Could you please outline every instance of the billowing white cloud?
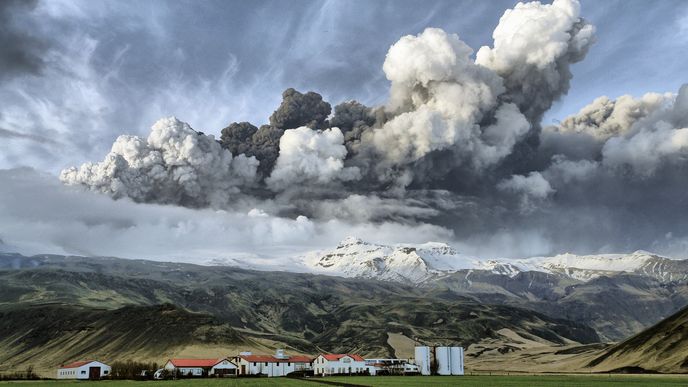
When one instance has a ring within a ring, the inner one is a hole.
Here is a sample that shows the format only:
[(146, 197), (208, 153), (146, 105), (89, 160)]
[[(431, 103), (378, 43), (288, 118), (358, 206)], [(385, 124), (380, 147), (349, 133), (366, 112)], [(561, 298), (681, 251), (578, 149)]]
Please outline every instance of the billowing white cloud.
[[(543, 137), (548, 144), (555, 143), (554, 149), (565, 156), (581, 155), (601, 166), (624, 174), (627, 170), (642, 178), (650, 176), (663, 165), (685, 161), (688, 157), (688, 85), (683, 85), (677, 94), (648, 93), (639, 98), (625, 95), (613, 101), (606, 97), (598, 98), (575, 115), (568, 117), (558, 126), (544, 128)], [(577, 141), (576, 138), (587, 138), (593, 141)], [(562, 166), (560, 156), (553, 167), (558, 163)], [(583, 152), (574, 148), (585, 148)]]
[(128, 197), (136, 201), (186, 205), (192, 207), (219, 207), (226, 206), (232, 196), (240, 192), (238, 187), (250, 185), (254, 179), (258, 163), (255, 158), (242, 155), (233, 156), (229, 151), (222, 148), (214, 138), (194, 131), (189, 125), (174, 118), (159, 119), (153, 126), (147, 139), (126, 135), (121, 136), (115, 141), (109, 154), (99, 163), (85, 163), (80, 168), (73, 167), (62, 171), (60, 178), (66, 184), (84, 186), (96, 191), (108, 194), (115, 198)]
[(568, 91), (571, 74), (568, 66), (583, 59), (595, 38), (595, 27), (580, 19), (580, 3), (576, 0), (556, 0), (551, 4), (543, 4), (539, 2), (518, 3), (514, 8), (505, 11), (493, 33), (494, 44), (493, 48), (482, 46), (476, 54), (476, 63), (491, 69), (502, 77), (512, 99), (532, 118), (538, 119), (551, 106), (552, 102)]
[(527, 176), (521, 175), (515, 175), (508, 179), (499, 183), (498, 188), (521, 193), (534, 198), (545, 198), (554, 192), (548, 181), (538, 172), (530, 172)]
[(559, 126), (546, 128), (548, 129), (589, 135), (600, 141), (604, 141), (614, 136), (622, 135), (629, 131), (634, 124), (660, 109), (665, 108), (667, 104), (673, 102), (674, 96), (670, 93), (663, 94), (655, 93), (648, 93), (637, 99), (629, 95), (623, 95), (614, 100), (604, 96), (597, 98), (590, 104), (582, 108), (577, 114), (567, 117)]
[(307, 127), (286, 130), (280, 139), (279, 154), (276, 165), (270, 176), (266, 181), (269, 187), (276, 190), (280, 190), (291, 186), (303, 184), (325, 184), (336, 180), (343, 181), (355, 180), (361, 176), (357, 167), (344, 167), (344, 159), (347, 153), (342, 132), (337, 128), (332, 128), (321, 131), (313, 130)]
[[(387, 77), (391, 82), (389, 110), (397, 114), (381, 127), (364, 134), (363, 141), (369, 142), (392, 164), (403, 164), (415, 161), (434, 151), (452, 148), (478, 168), (493, 164), (511, 152), (513, 146), (531, 127), (515, 105), (509, 104), (498, 106), (497, 97), (505, 91), (501, 78), (491, 71), (474, 63), (471, 57), (472, 50), (454, 34), (448, 34), (441, 29), (429, 28), (419, 35), (403, 37), (389, 49), (383, 68)], [(480, 123), (487, 114), (494, 114), (497, 123), (481, 129)]]
[(511, 192), (515, 193), (520, 196), (521, 200), (520, 206), (522, 212), (530, 212), (536, 209), (535, 207), (538, 202), (545, 199), (555, 192), (550, 183), (540, 172), (534, 171), (526, 175), (515, 175), (500, 182), (497, 186), (499, 190)]
[(604, 162), (605, 166), (615, 167), (628, 166), (636, 173), (642, 176), (651, 175), (663, 161), (674, 162), (688, 159), (688, 128), (674, 128), (671, 124), (664, 122), (659, 122), (651, 127), (643, 128), (632, 136), (626, 137), (615, 137), (608, 140), (603, 150)]
[(557, 155), (550, 166), (543, 173), (547, 179), (560, 179), (564, 185), (565, 184), (579, 182), (591, 179), (595, 174), (599, 166), (599, 162), (588, 160), (579, 160), (573, 161)]

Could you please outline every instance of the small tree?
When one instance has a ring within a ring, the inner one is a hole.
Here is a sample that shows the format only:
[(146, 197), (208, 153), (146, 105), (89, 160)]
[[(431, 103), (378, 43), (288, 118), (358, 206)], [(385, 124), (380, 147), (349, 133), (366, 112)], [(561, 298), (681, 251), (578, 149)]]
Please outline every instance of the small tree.
[(34, 373), (34, 369), (32, 365), (29, 365), (26, 370), (25, 374), (25, 378), (28, 379), (32, 380), (34, 379), (38, 379), (38, 376)]

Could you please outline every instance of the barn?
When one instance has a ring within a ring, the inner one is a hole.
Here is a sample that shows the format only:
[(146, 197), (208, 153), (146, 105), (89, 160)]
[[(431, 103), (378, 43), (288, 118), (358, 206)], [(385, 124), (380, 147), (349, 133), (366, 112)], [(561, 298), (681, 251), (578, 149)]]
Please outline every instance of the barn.
[(79, 361), (64, 365), (59, 368), (57, 372), (57, 379), (63, 379), (98, 380), (111, 374), (111, 367), (101, 362), (90, 360), (88, 361)]
[(169, 359), (164, 368), (172, 373), (178, 372), (182, 376), (200, 377), (205, 376), (222, 376), (235, 375), (237, 367), (233, 362), (226, 358), (214, 358), (212, 359)]

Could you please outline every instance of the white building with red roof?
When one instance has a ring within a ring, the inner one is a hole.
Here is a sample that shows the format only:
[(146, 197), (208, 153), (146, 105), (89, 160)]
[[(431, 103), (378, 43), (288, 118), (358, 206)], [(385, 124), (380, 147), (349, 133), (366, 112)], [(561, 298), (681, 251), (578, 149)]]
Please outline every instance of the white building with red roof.
[(320, 354), (314, 361), (313, 367), (316, 375), (320, 375), (355, 374), (360, 374), (366, 372), (366, 363), (364, 358), (356, 354)]
[(297, 355), (291, 356), (285, 354), (284, 350), (278, 349), (275, 355), (255, 355), (249, 352), (244, 352), (237, 356), (235, 361), (238, 368), (238, 375), (265, 375), (269, 377), (274, 377), (285, 376), (293, 372), (310, 370), (312, 365), (312, 358), (308, 356)]
[(64, 365), (59, 368), (57, 372), (57, 379), (66, 379), (97, 380), (110, 375), (111, 371), (111, 367), (101, 362), (97, 361), (88, 360), (86, 361), (79, 361)]
[(226, 358), (214, 358), (210, 359), (169, 359), (164, 368), (173, 374), (178, 372), (182, 376), (202, 377), (203, 376), (221, 376), (234, 375), (236, 374), (237, 366), (230, 360)]

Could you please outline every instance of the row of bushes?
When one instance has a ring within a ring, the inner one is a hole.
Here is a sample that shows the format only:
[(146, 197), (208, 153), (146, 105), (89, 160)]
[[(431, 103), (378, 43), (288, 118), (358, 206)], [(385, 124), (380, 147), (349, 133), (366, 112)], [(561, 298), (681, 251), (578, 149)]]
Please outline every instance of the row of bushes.
[(36, 380), (41, 379), (34, 371), (32, 366), (30, 366), (24, 371), (17, 371), (10, 373), (0, 374), (0, 380), (6, 381), (9, 380)]
[[(110, 379), (131, 379), (152, 378), (152, 374), (160, 367), (156, 362), (141, 362), (128, 360), (130, 361), (116, 361), (111, 364), (111, 368)], [(142, 371), (147, 371), (148, 376), (144, 377), (142, 376)]]

